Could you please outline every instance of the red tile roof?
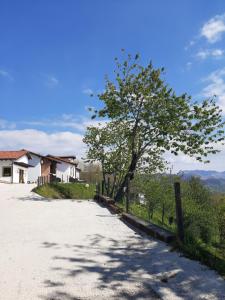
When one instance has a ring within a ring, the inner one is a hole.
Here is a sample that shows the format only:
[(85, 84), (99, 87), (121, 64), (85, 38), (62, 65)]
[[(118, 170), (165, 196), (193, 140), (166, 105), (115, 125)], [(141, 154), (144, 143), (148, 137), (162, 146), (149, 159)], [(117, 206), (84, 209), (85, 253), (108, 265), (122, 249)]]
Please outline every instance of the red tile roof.
[(0, 160), (14, 160), (18, 159), (23, 156), (26, 155), (28, 155), (28, 152), (25, 150), (21, 150), (17, 151), (0, 151)]

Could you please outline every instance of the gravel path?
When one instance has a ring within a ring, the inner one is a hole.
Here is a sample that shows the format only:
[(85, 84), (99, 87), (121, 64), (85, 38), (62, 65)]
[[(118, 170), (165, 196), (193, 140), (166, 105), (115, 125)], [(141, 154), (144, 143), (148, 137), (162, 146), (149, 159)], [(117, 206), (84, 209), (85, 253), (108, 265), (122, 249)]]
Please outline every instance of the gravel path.
[(0, 300), (39, 300), (112, 299), (158, 299), (154, 291), (164, 299), (225, 299), (225, 282), (214, 272), (196, 262), (191, 261), (169, 250), (165, 244), (138, 234), (121, 222), (118, 217), (109, 213), (107, 209), (103, 208), (91, 201), (77, 201), (63, 200), (47, 201), (30, 192), (32, 185), (5, 185), (0, 183), (0, 272)]

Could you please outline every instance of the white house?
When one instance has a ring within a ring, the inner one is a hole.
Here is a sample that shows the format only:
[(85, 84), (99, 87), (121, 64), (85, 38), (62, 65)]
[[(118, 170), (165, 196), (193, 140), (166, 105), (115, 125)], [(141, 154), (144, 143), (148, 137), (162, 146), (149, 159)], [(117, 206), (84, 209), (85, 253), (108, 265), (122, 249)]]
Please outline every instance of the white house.
[(22, 150), (18, 151), (0, 151), (0, 182), (13, 183), (27, 183), (28, 181), (28, 170), (32, 167), (29, 162), (31, 158), (29, 154), (26, 150)]
[(46, 157), (50, 159), (53, 159), (57, 161), (56, 173), (56, 177), (61, 179), (62, 182), (68, 182), (72, 179), (80, 180), (80, 172), (81, 171), (78, 167), (77, 168), (78, 164), (76, 161), (76, 157), (74, 156), (59, 156), (47, 155)]
[(15, 183), (35, 183), (38, 181), (38, 177), (57, 177), (60, 181), (65, 182), (69, 182), (73, 180), (79, 180), (80, 176), (80, 170), (77, 166), (76, 157), (74, 156), (55, 156), (51, 155), (45, 156), (33, 152), (28, 150), (23, 149), (18, 151), (0, 151), (0, 182)]
[(33, 166), (33, 167), (29, 169), (28, 174), (28, 182), (32, 183), (37, 181), (37, 178), (42, 175), (41, 168), (42, 156), (40, 155), (29, 151), (30, 159), (29, 163)]
[(79, 179), (78, 180), (80, 179), (80, 174), (81, 170), (82, 169), (78, 168), (78, 163), (76, 159), (76, 156), (61, 156), (59, 157), (62, 161), (62, 159), (70, 164), (70, 177), (71, 177), (75, 179)]

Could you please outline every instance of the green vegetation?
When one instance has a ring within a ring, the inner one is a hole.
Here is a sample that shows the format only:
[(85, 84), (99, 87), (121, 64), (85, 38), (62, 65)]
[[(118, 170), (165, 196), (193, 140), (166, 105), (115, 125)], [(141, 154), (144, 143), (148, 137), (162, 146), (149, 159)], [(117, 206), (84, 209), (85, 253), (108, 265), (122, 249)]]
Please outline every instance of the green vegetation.
[(42, 186), (38, 187), (36, 187), (33, 191), (38, 194), (46, 198), (53, 199), (93, 199), (95, 194), (96, 186), (93, 184), (89, 184), (89, 185), (81, 183), (54, 183), (50, 184), (46, 184)]
[(89, 109), (94, 112), (92, 118), (107, 119), (105, 125), (88, 127), (83, 141), (88, 145), (87, 159), (101, 162), (104, 182), (108, 175), (113, 176), (112, 190), (108, 191), (109, 196), (115, 194), (115, 200), (119, 201), (122, 197), (128, 181), (133, 179), (136, 172), (141, 170), (149, 173), (161, 171), (164, 162), (161, 155), (167, 150), (175, 155), (182, 153), (195, 158), (199, 161), (208, 162), (207, 154), (216, 154), (219, 150), (215, 145), (224, 140), (224, 123), (220, 108), (216, 103), (216, 98), (205, 99), (201, 102), (192, 100), (191, 96), (186, 94), (176, 95), (175, 91), (166, 83), (163, 77), (165, 68), (154, 68), (151, 62), (144, 67), (141, 63), (139, 55), (133, 56), (129, 55), (121, 60), (115, 58), (116, 66), (113, 79), (106, 78), (104, 93), (97, 95), (102, 104), (101, 109)]
[[(192, 259), (197, 259), (215, 269), (223, 275), (225, 275), (225, 202), (224, 197), (220, 198), (203, 185), (199, 178), (192, 177), (188, 181), (181, 180), (181, 185), (185, 236), (184, 244), (178, 246)], [(175, 233), (176, 233), (176, 227), (175, 204), (173, 187), (172, 182), (174, 179), (168, 176), (163, 175), (151, 176), (139, 175), (133, 180), (131, 188), (131, 200), (129, 208), (129, 212), (147, 221), (149, 221)], [(140, 193), (145, 194), (145, 199), (140, 202)], [(120, 207), (125, 208), (125, 202), (124, 200), (119, 203)]]
[[(101, 126), (89, 126), (83, 140), (88, 146), (87, 157), (88, 161), (101, 163), (104, 191), (123, 207), (124, 203), (119, 203), (124, 196), (127, 186), (131, 185), (132, 200), (130, 204), (130, 212), (146, 220), (150, 220), (155, 223), (172, 231), (177, 231), (173, 185), (174, 178), (163, 175), (151, 175), (166, 169), (166, 163), (162, 156), (166, 151), (176, 155), (182, 153), (205, 163), (209, 162), (208, 155), (219, 152), (217, 145), (225, 139), (224, 130), (224, 122), (221, 110), (214, 97), (200, 101), (195, 101), (185, 93), (178, 95), (163, 79), (164, 68), (155, 69), (150, 61), (145, 67), (140, 62), (140, 58), (138, 54), (134, 56), (129, 55), (124, 59), (115, 58), (116, 66), (113, 79), (106, 78), (105, 90), (97, 96), (103, 105), (98, 109), (90, 109), (93, 113), (93, 117), (103, 121)], [(203, 185), (199, 179), (193, 178), (190, 181), (181, 181), (185, 234), (185, 240), (182, 246), (183, 250), (191, 256), (204, 261), (225, 273), (225, 232), (224, 228), (225, 210), (223, 201), (215, 201), (207, 188)], [(140, 194), (145, 195), (144, 200), (140, 201)]]

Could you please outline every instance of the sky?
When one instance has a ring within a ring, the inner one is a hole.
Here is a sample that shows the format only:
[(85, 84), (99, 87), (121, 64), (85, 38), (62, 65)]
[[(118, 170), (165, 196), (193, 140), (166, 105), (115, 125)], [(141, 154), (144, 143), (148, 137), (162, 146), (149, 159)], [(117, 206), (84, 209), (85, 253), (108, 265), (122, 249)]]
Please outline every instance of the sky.
[[(199, 101), (217, 94), (217, 100), (225, 116), (225, 2), (221, 0), (173, 0), (169, 1), (161, 0), (45, 0), (34, 1), (26, 0), (0, 0), (0, 150), (15, 150), (24, 148), (45, 154), (75, 154), (80, 158), (85, 156), (85, 146), (82, 141), (86, 126), (92, 123), (87, 107), (99, 107), (99, 101), (95, 98), (90, 97), (91, 92), (96, 94), (104, 90), (104, 78), (107, 73), (113, 79), (114, 57), (120, 57), (122, 47), (130, 54), (141, 53), (141, 62), (145, 65), (151, 60), (155, 67), (165, 67), (165, 81), (179, 94), (186, 92)], [(175, 171), (187, 169), (206, 169), (225, 171), (225, 147), (221, 147), (222, 152), (210, 158), (210, 164), (201, 164), (183, 155), (177, 157), (167, 154), (166, 157)]]

